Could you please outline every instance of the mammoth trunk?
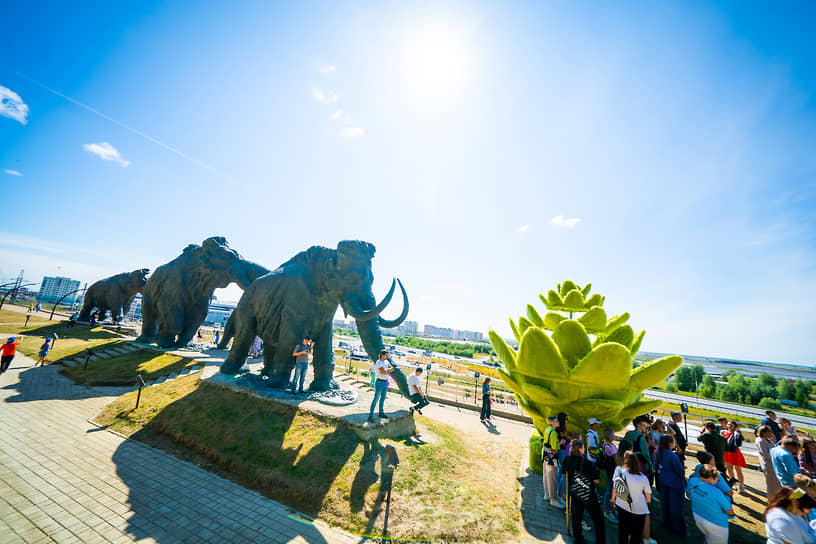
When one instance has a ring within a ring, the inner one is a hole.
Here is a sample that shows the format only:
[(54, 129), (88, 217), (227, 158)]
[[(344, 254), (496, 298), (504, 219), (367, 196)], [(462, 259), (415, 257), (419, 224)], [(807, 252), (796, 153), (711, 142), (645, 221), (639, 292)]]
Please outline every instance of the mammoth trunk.
[[(357, 323), (357, 328), (366, 351), (372, 361), (376, 361), (379, 357), (379, 353), (384, 349), (384, 346), (380, 329), (376, 319), (369, 320)], [(395, 371), (391, 375), (394, 379), (402, 395), (410, 399), (410, 394), (406, 376), (398, 366), (392, 362)]]

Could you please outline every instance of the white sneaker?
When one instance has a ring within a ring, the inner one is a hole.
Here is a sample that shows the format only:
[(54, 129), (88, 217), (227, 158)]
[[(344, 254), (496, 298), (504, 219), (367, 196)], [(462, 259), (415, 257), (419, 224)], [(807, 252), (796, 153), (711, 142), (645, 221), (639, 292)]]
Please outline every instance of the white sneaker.
[(583, 531), (591, 531), (593, 528), (591, 524), (590, 524), (586, 521), (582, 521), (581, 525)]
[(555, 498), (554, 499), (550, 499), (550, 505), (556, 508), (558, 508), (564, 510), (566, 509), (566, 504), (563, 500)]

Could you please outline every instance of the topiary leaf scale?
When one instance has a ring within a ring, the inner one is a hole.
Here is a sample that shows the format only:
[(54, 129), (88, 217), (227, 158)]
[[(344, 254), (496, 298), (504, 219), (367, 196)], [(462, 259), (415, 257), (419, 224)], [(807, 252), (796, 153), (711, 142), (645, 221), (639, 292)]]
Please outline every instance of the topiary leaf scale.
[[(629, 318), (628, 312), (608, 319), (602, 307), (605, 298), (596, 293), (588, 298), (591, 284), (581, 287), (568, 280), (539, 297), (549, 310), (543, 318), (531, 304), (526, 307), (526, 316), (518, 319), (518, 325), (511, 319), (514, 334), (519, 342), (518, 353), (493, 331), (489, 331), (489, 338), (503, 365), (498, 371), (508, 387), (514, 391), (521, 407), (530, 414), (538, 432), (543, 433), (548, 425), (545, 417), (563, 411), (570, 415), (569, 430), (584, 432), (588, 427), (588, 418), (593, 417), (601, 419), (605, 426), (619, 430), (634, 416), (648, 412), (662, 402), (643, 399), (642, 392), (667, 377), (683, 363), (680, 356), (670, 356), (647, 363), (633, 370), (632, 359), (639, 349), (645, 333), (641, 331), (636, 336), (631, 326), (625, 324)], [(584, 313), (576, 319), (563, 317), (555, 311)], [(594, 342), (588, 335), (595, 334)]]

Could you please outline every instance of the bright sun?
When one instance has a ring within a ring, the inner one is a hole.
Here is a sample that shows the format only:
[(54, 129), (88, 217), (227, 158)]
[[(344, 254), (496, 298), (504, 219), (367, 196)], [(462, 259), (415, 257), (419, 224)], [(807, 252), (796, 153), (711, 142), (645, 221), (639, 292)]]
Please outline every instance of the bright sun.
[(466, 67), (469, 55), (465, 47), (462, 35), (452, 28), (445, 26), (427, 26), (408, 33), (405, 37), (402, 47), (400, 69), (406, 89), (414, 96), (430, 100), (440, 101), (454, 97), (463, 91), (467, 72)]

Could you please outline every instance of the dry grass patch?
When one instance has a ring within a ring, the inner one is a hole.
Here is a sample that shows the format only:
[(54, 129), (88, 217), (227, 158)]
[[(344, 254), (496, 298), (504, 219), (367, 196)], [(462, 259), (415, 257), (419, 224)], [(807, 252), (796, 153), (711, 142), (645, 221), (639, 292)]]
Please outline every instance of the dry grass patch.
[(242, 394), (204, 382), (193, 376), (144, 389), (139, 410), (134, 410), (135, 392), (124, 395), (105, 408), (95, 422), (170, 452), (305, 513), (358, 534), (381, 534), (385, 509), (385, 491), (382, 487), (384, 448), (393, 444), (401, 462), (394, 474), (388, 525), (390, 537), (468, 542), (514, 542), (518, 540), (519, 513), (517, 507), (519, 446), (511, 442), (484, 442), (443, 424), (419, 416), (420, 436), (402, 441), (382, 440), (363, 443), (343, 423), (288, 406)]

